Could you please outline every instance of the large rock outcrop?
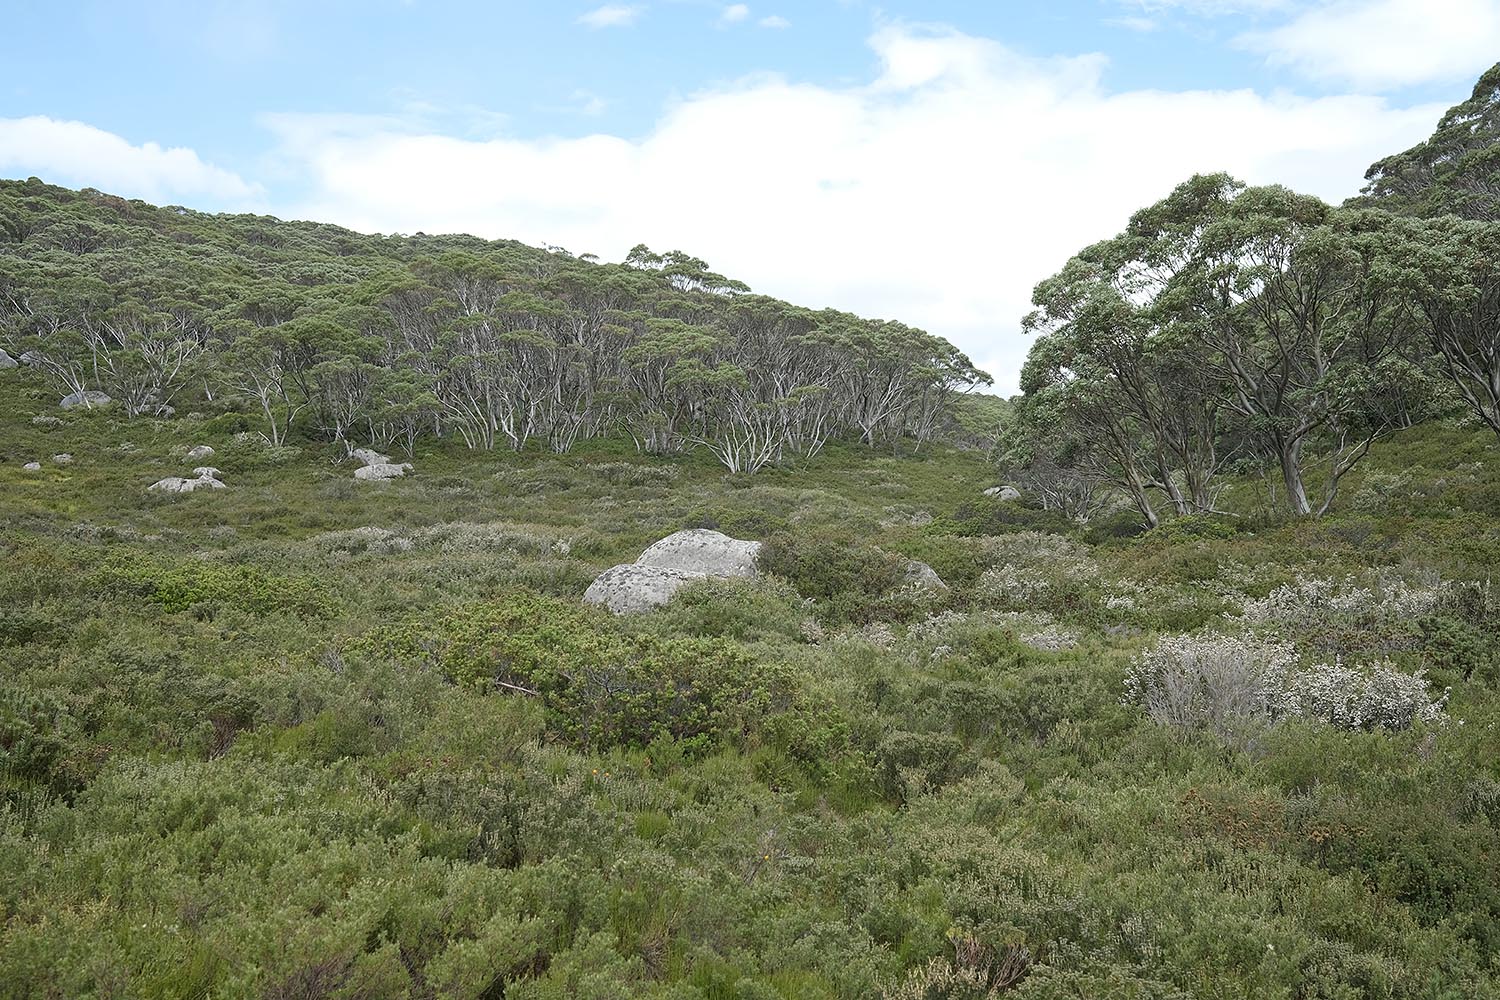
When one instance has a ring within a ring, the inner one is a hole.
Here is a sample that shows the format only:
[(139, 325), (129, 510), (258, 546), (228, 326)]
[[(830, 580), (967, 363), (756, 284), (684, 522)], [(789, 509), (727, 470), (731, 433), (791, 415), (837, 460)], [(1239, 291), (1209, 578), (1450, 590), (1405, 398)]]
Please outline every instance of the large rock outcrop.
[(746, 578), (758, 575), (756, 562), (761, 542), (739, 540), (713, 530), (691, 529), (675, 533), (649, 546), (634, 563), (614, 566), (598, 576), (585, 593), (584, 602), (604, 606), (617, 614), (642, 612), (665, 604), (686, 584), (707, 578)]
[(3, 349), (0, 349), (0, 370), (11, 369), (19, 367), (19, 363)]

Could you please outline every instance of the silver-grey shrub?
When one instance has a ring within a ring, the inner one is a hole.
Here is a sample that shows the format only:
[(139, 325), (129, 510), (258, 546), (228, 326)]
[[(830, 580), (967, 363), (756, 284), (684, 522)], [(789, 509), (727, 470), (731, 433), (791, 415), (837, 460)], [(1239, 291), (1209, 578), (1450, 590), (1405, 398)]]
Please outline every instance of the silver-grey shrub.
[(1167, 637), (1134, 661), (1125, 681), (1125, 702), (1140, 705), (1155, 722), (1183, 729), (1208, 729), (1225, 738), (1244, 736), (1249, 730), (1290, 718), (1320, 720), (1346, 730), (1405, 730), (1416, 724), (1442, 722), (1447, 694), (1433, 702), (1423, 673), (1406, 674), (1385, 661), (1356, 667), (1341, 662), (1301, 665), (1293, 647), (1288, 643), (1245, 636), (1194, 634)]

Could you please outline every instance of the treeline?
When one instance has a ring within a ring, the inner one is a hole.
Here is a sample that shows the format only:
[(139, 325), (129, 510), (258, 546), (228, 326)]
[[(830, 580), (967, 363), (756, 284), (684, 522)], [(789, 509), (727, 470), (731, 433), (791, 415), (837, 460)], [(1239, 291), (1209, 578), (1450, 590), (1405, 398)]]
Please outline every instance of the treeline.
[(906, 439), (921, 445), (950, 424), (955, 396), (990, 379), (947, 341), (902, 324), (798, 307), (751, 292), (690, 255), (637, 248), (618, 266), (559, 250), (463, 237), (366, 237), (334, 227), (249, 216), (212, 216), (31, 181), (0, 183), (0, 344), (50, 379), (61, 393), (104, 392), (133, 416), (169, 414), (184, 398), (232, 396), (260, 417), (267, 441), (279, 446), (295, 428), (352, 446), (357, 440), (411, 450), (422, 435), (457, 438), (473, 449), (544, 447), (564, 453), (580, 439), (622, 433), (653, 454), (704, 446), (733, 473), (815, 455), (831, 439), (844, 435), (872, 446)]
[(1324, 514), (1334, 502), (1341, 482), (1382, 433), (1461, 406), (1500, 435), (1500, 159), (1500, 69), (1499, 65), (1483, 77), (1470, 100), (1448, 112), (1431, 141), (1372, 166), (1363, 196), (1337, 208), (1278, 186), (1250, 187), (1224, 174), (1194, 176), (1160, 202), (1135, 214), (1122, 234), (1082, 250), (1060, 272), (1037, 285), (1027, 327), (1038, 335), (1022, 374), (1023, 396), (1004, 432), (1005, 460), (1013, 474), (1049, 505), (1083, 520), (1123, 496), (1151, 526), (1165, 513), (1215, 512), (1221, 473), (1230, 468), (1271, 472), (1286, 508), (1296, 515)]

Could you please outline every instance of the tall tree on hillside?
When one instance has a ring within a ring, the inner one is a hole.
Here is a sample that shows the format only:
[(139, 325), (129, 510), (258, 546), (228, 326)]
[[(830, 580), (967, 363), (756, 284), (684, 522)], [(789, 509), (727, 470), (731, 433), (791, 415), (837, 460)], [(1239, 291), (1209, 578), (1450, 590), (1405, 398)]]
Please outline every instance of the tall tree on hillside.
[[(1229, 401), (1279, 467), (1294, 514), (1326, 513), (1342, 480), (1389, 424), (1369, 402), (1391, 370), (1384, 363), (1393, 353), (1401, 332), (1380, 297), (1380, 283), (1372, 278), (1372, 261), (1379, 244), (1380, 219), (1373, 213), (1332, 209), (1320, 200), (1278, 187), (1246, 188), (1225, 175), (1195, 176), (1165, 200), (1133, 217), (1129, 234), (1151, 245), (1145, 256), (1150, 265), (1170, 270), (1159, 303), (1181, 332), (1201, 345), (1201, 362), (1229, 384)], [(1315, 503), (1308, 494), (1305, 460), (1310, 445), (1323, 450), (1322, 496)]]
[(1038, 310), (1025, 320), (1025, 328), (1039, 333), (1054, 345), (1050, 355), (1064, 360), (1052, 377), (1068, 376), (1088, 385), (1095, 402), (1112, 408), (1111, 422), (1128, 421), (1138, 432), (1129, 436), (1132, 468), (1125, 487), (1151, 521), (1135, 488), (1158, 490), (1179, 515), (1213, 509), (1212, 482), (1220, 461), (1217, 445), (1219, 415), (1225, 404), (1225, 384), (1196, 357), (1196, 344), (1177, 329), (1158, 306), (1168, 270), (1156, 269), (1147, 258), (1151, 243), (1124, 236), (1089, 247), (1069, 262), (1060, 273), (1038, 284), (1033, 297)]
[(1378, 161), (1367, 170), (1361, 202), (1405, 214), (1433, 217), (1448, 214), (1476, 220), (1500, 221), (1500, 62), (1482, 76), (1468, 99), (1445, 112), (1432, 136), (1416, 146)]
[(1391, 226), (1380, 262), (1415, 325), (1426, 335), (1458, 393), (1476, 417), (1500, 435), (1500, 224), (1466, 221), (1450, 217), (1433, 220), (1403, 220)]

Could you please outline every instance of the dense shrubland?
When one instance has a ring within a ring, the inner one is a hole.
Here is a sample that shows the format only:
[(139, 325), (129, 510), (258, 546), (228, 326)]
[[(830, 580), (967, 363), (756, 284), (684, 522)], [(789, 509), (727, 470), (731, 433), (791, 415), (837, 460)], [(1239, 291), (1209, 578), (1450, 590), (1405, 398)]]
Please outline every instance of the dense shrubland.
[[(1343, 492), (1401, 497), (1308, 520), (1257, 514), (1259, 483), (1227, 475), (1219, 505), (1247, 516), (1180, 518), (1151, 531), (1100, 532), (1023, 502), (976, 497), (993, 473), (980, 455), (944, 446), (898, 459), (835, 440), (812, 466), (736, 478), (704, 451), (643, 457), (626, 438), (580, 440), (569, 454), (472, 452), (454, 438), (417, 440), (417, 476), (388, 484), (355, 484), (338, 464), (343, 448), (302, 424), (273, 452), (223, 396), (171, 421), (112, 410), (58, 412), (54, 388), (26, 369), (0, 374), (0, 622), (0, 996), (529, 997), (1295, 996), (1490, 997), (1500, 976), (1500, 698), (1496, 694), (1500, 606), (1486, 580), (1500, 559), (1500, 455), (1484, 433), (1432, 421), (1375, 442)], [(674, 529), (698, 524), (765, 540), (769, 577), (693, 585), (657, 613), (619, 620), (582, 607), (577, 598), (595, 574)], [(208, 496), (154, 497), (140, 487), (207, 442), (231, 487)], [(1222, 712), (1220, 674), (1196, 668), (1209, 650), (1274, 651), (1228, 661), (1256, 710)], [(1165, 712), (1133, 694), (1165, 664), (1188, 711)], [(908, 591), (902, 571), (912, 557), (938, 568), (950, 592)], [(66, 449), (77, 461), (26, 474), (19, 460)]]
[(622, 265), (604, 265), (560, 251), (461, 237), (366, 237), (333, 227), (246, 216), (211, 216), (32, 181), (0, 183), (0, 346), (39, 370), (61, 394), (104, 392), (133, 417), (163, 414), (204, 395), (237, 404), (271, 446), (280, 446), (297, 427), (338, 442), (413, 449), (420, 437), (456, 438), (472, 449), (543, 447), (561, 454), (583, 439), (626, 433), (642, 451), (661, 454), (701, 445), (734, 473), (816, 456), (834, 437), (924, 445), (941, 431), (964, 433), (954, 414), (956, 395), (990, 380), (948, 342), (895, 322), (869, 321), (831, 310), (813, 311), (755, 294), (686, 254), (635, 249)]

